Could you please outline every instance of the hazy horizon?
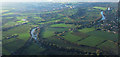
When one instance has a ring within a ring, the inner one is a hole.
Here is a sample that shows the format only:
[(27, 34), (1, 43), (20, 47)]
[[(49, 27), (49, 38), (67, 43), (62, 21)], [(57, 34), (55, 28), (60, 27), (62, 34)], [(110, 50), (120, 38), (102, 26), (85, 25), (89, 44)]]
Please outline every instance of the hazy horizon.
[(85, 1), (81, 0), (43, 0), (45, 1), (41, 0), (0, 0), (0, 2), (119, 2), (119, 0), (83, 0)]

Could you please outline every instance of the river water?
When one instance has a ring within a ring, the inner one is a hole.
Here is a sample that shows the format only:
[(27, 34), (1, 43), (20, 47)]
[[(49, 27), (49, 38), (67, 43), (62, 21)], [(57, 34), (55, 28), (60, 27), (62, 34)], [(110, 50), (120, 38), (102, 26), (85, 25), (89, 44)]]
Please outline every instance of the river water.
[(105, 20), (106, 19), (103, 13), (103, 11), (101, 11), (102, 19), (100, 20)]
[(37, 40), (37, 33), (35, 33), (35, 30), (38, 28), (33, 28), (31, 31), (31, 38), (34, 38), (32, 39)]

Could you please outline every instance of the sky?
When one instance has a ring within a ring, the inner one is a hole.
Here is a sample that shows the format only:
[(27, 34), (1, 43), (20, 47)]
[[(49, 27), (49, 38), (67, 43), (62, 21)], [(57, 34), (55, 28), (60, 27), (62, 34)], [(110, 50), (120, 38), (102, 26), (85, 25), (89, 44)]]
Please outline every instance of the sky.
[(119, 2), (119, 0), (0, 0), (0, 2)]

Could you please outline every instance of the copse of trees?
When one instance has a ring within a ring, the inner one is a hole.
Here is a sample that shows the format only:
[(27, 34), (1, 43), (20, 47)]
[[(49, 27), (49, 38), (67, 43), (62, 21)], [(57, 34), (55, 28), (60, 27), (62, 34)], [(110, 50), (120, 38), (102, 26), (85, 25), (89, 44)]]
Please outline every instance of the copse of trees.
[(86, 9), (80, 8), (79, 7), (77, 13), (71, 16), (69, 17), (73, 19), (78, 19), (86, 13)]

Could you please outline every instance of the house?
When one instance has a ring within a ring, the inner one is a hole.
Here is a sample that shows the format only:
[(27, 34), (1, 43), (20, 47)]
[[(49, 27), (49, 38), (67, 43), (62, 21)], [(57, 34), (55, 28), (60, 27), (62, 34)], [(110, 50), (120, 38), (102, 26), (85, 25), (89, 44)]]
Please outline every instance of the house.
[(110, 6), (109, 8), (108, 6), (108, 11), (111, 10)]

